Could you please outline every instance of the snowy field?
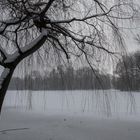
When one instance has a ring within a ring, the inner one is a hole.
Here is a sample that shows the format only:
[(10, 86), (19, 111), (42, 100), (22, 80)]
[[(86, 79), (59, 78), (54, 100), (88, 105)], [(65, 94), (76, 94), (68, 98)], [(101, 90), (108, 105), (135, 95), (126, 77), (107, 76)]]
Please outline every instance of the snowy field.
[(108, 90), (106, 91), (43, 91), (8, 91), (8, 93), (5, 100), (1, 118), (0, 119), (0, 140), (64, 140), (140, 140), (140, 92), (129, 93), (112, 90)]

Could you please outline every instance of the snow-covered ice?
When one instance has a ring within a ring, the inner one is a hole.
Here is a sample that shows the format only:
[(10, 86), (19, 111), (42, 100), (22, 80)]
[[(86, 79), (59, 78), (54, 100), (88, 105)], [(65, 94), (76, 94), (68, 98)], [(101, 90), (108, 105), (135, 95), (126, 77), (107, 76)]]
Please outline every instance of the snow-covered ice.
[[(140, 140), (140, 102), (140, 96), (139, 92), (131, 93), (115, 91), (104, 91), (104, 93), (101, 91), (37, 91), (18, 91), (17, 93), (14, 91), (8, 91), (0, 121), (0, 140), (58, 140)], [(1, 131), (7, 129), (18, 129), (20, 130), (5, 131)]]

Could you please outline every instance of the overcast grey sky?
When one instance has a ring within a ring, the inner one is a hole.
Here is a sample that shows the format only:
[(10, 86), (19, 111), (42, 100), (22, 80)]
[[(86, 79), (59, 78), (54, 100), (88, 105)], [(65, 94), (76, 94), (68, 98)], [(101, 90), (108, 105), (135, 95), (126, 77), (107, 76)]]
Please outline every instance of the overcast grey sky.
[[(140, 20), (137, 20), (137, 23), (133, 23), (130, 28), (136, 28), (134, 29), (124, 29), (124, 35), (123, 33), (124, 36), (126, 47), (129, 52), (133, 52), (139, 50), (140, 50), (140, 44), (139, 44), (134, 40), (134, 36), (138, 33), (140, 33), (140, 27), (139, 29)], [(134, 0), (135, 2), (140, 3), (140, 0)], [(0, 71), (3, 71), (1, 69), (0, 67)]]

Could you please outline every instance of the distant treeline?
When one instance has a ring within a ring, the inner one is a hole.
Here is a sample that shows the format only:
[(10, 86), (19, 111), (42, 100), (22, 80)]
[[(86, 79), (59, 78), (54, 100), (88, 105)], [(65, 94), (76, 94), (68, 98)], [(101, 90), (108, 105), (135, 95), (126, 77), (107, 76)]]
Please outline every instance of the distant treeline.
[(38, 71), (32, 71), (30, 74), (26, 75), (24, 79), (18, 78), (19, 77), (14, 77), (11, 82), (9, 89), (12, 90), (17, 90), (15, 89), (24, 90), (77, 90), (81, 89), (85, 90), (96, 89), (108, 89), (112, 88), (120, 90), (128, 91), (140, 91), (140, 52), (136, 52), (134, 53), (130, 53), (132, 54), (122, 56), (122, 59), (117, 63), (116, 68), (114, 71), (114, 75), (112, 76), (108, 74), (102, 74), (98, 71), (92, 69), (88, 67), (83, 67), (79, 69), (75, 70), (72, 66), (66, 67), (60, 65), (55, 69), (48, 73), (46, 71), (46, 74), (42, 76)]
[(94, 71), (90, 68), (89, 67), (85, 67), (75, 70), (70, 66), (66, 68), (60, 65), (55, 69), (43, 76), (37, 71), (33, 71), (28, 75), (26, 75), (24, 79), (22, 79), (18, 77), (13, 77), (10, 84), (9, 89), (12, 90), (54, 90), (76, 90), (81, 89), (85, 90), (96, 89), (109, 89), (111, 88), (111, 84), (110, 75), (100, 74), (99, 71), (95, 70)]
[(117, 63), (116, 68), (115, 72), (114, 70), (114, 75), (116, 75), (116, 77), (114, 77), (112, 82), (114, 86), (114, 88), (121, 90), (128, 91), (128, 90), (135, 91), (140, 91), (140, 51), (137, 51), (137, 52), (129, 54), (128, 56), (128, 54), (123, 56), (121, 60)]

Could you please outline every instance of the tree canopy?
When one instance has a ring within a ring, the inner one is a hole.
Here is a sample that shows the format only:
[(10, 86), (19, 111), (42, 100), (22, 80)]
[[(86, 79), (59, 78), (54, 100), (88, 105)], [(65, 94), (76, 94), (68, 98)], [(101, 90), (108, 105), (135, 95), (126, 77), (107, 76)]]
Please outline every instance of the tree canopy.
[(116, 56), (119, 52), (119, 48), (124, 46), (124, 42), (121, 34), (120, 25), (122, 25), (124, 20), (129, 20), (134, 18), (137, 11), (135, 8), (135, 4), (130, 0), (88, 0), (21, 0), (0, 0), (0, 11), (1, 9), (0, 18), (0, 65), (5, 68), (1, 75), (0, 88), (0, 103), (2, 104), (7, 89), (11, 78), (14, 71), (19, 62), (21, 62), (23, 59), (37, 51), (38, 49), (43, 48), (44, 52), (40, 54), (45, 57), (48, 53), (55, 57), (57, 56), (69, 59), (72, 57), (80, 58), (79, 57), (83, 58), (92, 69), (94, 71), (93, 67), (97, 66), (96, 63), (106, 60), (106, 54), (110, 56)]

